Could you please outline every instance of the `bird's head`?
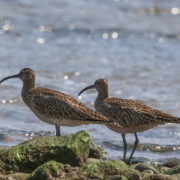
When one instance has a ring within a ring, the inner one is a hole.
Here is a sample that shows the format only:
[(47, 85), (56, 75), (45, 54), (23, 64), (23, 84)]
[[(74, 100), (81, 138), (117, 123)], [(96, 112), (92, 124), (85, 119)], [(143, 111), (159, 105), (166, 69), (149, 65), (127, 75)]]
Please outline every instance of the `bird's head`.
[(0, 82), (1, 83), (6, 80), (13, 78), (18, 78), (22, 80), (23, 82), (28, 81), (34, 81), (35, 79), (35, 73), (32, 69), (28, 68), (26, 68), (22, 69), (18, 74), (13, 75), (3, 78)]
[(86, 87), (82, 90), (79, 92), (78, 96), (79, 96), (85, 91), (89, 89), (95, 89), (99, 92), (97, 93), (104, 93), (102, 92), (107, 91), (108, 92), (109, 88), (108, 81), (106, 79), (100, 78), (102, 79), (98, 79), (94, 82), (95, 83), (91, 85)]

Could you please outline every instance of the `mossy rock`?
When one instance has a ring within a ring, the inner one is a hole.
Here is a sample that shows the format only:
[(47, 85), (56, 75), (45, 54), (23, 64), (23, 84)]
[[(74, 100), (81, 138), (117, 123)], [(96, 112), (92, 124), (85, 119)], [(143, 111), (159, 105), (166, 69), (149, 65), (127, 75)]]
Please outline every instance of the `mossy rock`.
[(180, 165), (178, 165), (174, 167), (167, 170), (165, 173), (170, 175), (175, 174), (180, 174)]
[[(71, 179), (75, 180), (84, 179), (94, 179), (115, 180), (129, 180), (129, 178), (133, 180), (139, 179), (137, 175), (132, 171), (128, 169), (128, 167), (124, 164), (120, 162), (114, 161), (109, 161), (98, 163), (91, 163), (91, 165), (87, 164), (82, 167), (71, 167), (70, 165), (64, 164), (54, 161), (50, 161), (38, 167), (34, 170), (32, 174), (27, 180), (37, 180), (41, 179), (45, 180), (52, 179)], [(120, 165), (123, 170), (124, 170), (122, 174), (122, 170), (120, 173)]]
[(73, 166), (82, 165), (86, 160), (89, 154), (90, 144), (90, 138), (86, 131), (82, 131), (63, 137), (38, 137), (13, 147), (0, 150), (0, 155), (1, 159), (0, 164), (0, 173), (7, 174), (18, 172), (32, 172), (35, 168), (44, 163), (51, 160), (55, 160), (59, 162), (69, 164)]
[(93, 179), (114, 180), (137, 180), (141, 179), (139, 173), (135, 170), (128, 168), (128, 166), (123, 162), (118, 160), (116, 161), (111, 160), (109, 161), (85, 164), (83, 167), (71, 167), (70, 165), (66, 165), (55, 161), (50, 161), (36, 168), (28, 179), (29, 180), (37, 180), (41, 179), (45, 180), (52, 179), (71, 179), (75, 180), (84, 179)]
[(131, 166), (135, 167), (133, 168), (139, 171), (140, 172), (147, 170), (151, 170), (153, 173), (154, 174), (158, 174), (159, 173), (155, 168), (150, 165), (146, 163), (139, 163)]
[(119, 177), (122, 176), (126, 177), (129, 180), (138, 180), (140, 179), (140, 175), (138, 171), (135, 170), (130, 168), (123, 162), (119, 160), (108, 160), (110, 161), (106, 161), (94, 163), (90, 163), (83, 166), (80, 170), (80, 172), (86, 176), (87, 178), (104, 179), (109, 176), (119, 175)]
[(27, 180), (39, 180), (41, 179), (46, 180), (56, 178), (66, 178), (64, 177), (68, 176), (68, 171), (72, 171), (72, 169), (70, 165), (66, 165), (61, 163), (59, 163), (55, 161), (50, 161), (38, 167), (34, 170), (32, 174)]

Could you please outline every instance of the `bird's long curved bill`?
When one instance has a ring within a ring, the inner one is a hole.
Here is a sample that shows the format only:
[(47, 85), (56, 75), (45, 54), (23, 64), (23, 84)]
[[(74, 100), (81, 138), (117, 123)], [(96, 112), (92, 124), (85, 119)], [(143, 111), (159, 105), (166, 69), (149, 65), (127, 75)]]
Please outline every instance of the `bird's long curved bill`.
[(81, 90), (78, 95), (79, 96), (85, 91), (89, 89), (94, 89), (95, 87), (95, 85), (92, 85), (88, 86)]
[(1, 80), (0, 79), (0, 83), (1, 83), (6, 80), (8, 79), (15, 78), (19, 78), (19, 74), (17, 74), (15, 75), (9, 76)]

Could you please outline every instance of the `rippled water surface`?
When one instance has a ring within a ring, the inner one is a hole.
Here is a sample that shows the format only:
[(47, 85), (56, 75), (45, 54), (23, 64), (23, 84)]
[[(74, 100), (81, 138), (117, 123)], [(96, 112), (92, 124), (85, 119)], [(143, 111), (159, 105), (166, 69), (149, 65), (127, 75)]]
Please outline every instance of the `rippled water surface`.
[[(151, 0), (147, 1), (141, 0), (93, 0), (89, 1), (81, 0), (52, 0), (40, 0), (36, 1), (30, 0), (0, 0), (0, 79), (6, 76), (18, 73), (21, 68), (29, 67), (35, 70), (37, 75), (36, 81), (38, 86), (46, 87), (61, 91), (71, 95), (76, 98), (79, 91), (87, 85), (92, 84), (98, 77), (104, 77), (109, 80), (111, 96), (133, 99), (138, 99), (152, 107), (180, 117), (180, 4), (179, 0)], [(13, 79), (0, 84), (0, 146), (11, 146), (37, 135), (54, 135), (54, 126), (46, 124), (38, 119), (28, 108), (23, 102), (20, 96), (22, 84), (20, 80)], [(174, 147), (174, 150), (168, 153), (155, 153), (148, 151), (136, 151), (135, 156), (147, 157), (151, 159), (157, 159), (171, 157), (175, 157), (180, 158), (180, 125), (172, 124), (157, 127), (139, 134), (140, 143), (151, 143), (159, 145), (170, 146)], [(121, 135), (110, 130), (103, 125), (84, 125), (77, 127), (62, 127), (61, 131), (63, 135), (78, 131), (84, 129), (88, 131), (94, 140), (103, 146), (107, 151), (110, 157), (122, 157), (122, 142)], [(83, 94), (80, 100), (92, 108), (97, 92), (92, 90)], [(134, 135), (127, 135), (127, 139), (129, 143), (133, 143), (134, 139)]]

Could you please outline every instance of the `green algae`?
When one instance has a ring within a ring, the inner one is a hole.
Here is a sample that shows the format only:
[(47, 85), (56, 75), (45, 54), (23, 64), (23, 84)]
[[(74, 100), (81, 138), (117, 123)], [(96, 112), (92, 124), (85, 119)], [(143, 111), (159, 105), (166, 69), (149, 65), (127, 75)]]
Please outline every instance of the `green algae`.
[[(68, 157), (68, 161), (74, 160), (76, 161), (72, 161), (70, 164), (75, 166), (76, 165), (82, 165), (86, 160), (89, 154), (90, 144), (90, 138), (87, 132), (85, 131), (81, 131), (73, 135), (69, 135), (68, 138), (65, 139), (61, 146), (62, 148), (61, 147), (60, 152), (62, 149), (65, 150), (63, 157), (61, 157), (63, 161), (61, 161), (59, 162), (67, 163), (67, 159)], [(65, 152), (69, 152), (69, 154), (66, 154)], [(61, 151), (60, 154), (62, 153)]]
[(61, 163), (59, 163), (55, 161), (50, 161), (38, 167), (34, 170), (32, 174), (28, 179), (29, 180), (37, 180), (41, 179), (46, 180), (51, 178), (55, 178), (59, 177), (60, 179), (61, 175), (63, 177), (65, 173), (63, 172), (66, 171), (68, 170), (66, 169), (70, 169), (70, 165), (65, 165)]
[(28, 180), (45, 179), (43, 180), (55, 178), (60, 179), (72, 179), (76, 180), (83, 179), (98, 179), (117, 180), (115, 179), (122, 180), (139, 180), (140, 178), (139, 172), (133, 169), (131, 169), (123, 162), (119, 160), (108, 160), (110, 161), (105, 161), (94, 163), (90, 163), (86, 164), (81, 167), (74, 168), (68, 165), (62, 164), (54, 161), (50, 161), (36, 168), (33, 172), (31, 176)]
[(8, 149), (4, 149), (0, 151), (0, 155), (1, 159), (0, 164), (0, 173), (4, 173), (8, 174), (16, 172), (32, 172), (35, 168), (44, 163), (51, 160), (55, 160), (62, 163), (66, 163), (74, 166), (81, 165), (85, 162), (87, 157), (88, 157), (90, 145), (90, 138), (86, 131), (80, 131), (78, 133), (63, 137), (38, 137)]
[(90, 178), (96, 178), (103, 179), (108, 176), (111, 175), (121, 175), (126, 177), (130, 180), (136, 180), (140, 179), (140, 177), (139, 172), (133, 169), (131, 169), (123, 162), (119, 160), (110, 160), (108, 161), (104, 161), (95, 163), (91, 163), (87, 164), (81, 168), (81, 172), (86, 176)]
[[(10, 148), (0, 147), (0, 173), (5, 175), (0, 175), (0, 179), (5, 180), (9, 178), (11, 179), (24, 180), (26, 179), (31, 180), (41, 179), (46, 180), (46, 179), (69, 180), (101, 179), (108, 180), (138, 180), (141, 178), (144, 180), (155, 179), (153, 178), (170, 179), (179, 179), (180, 173), (180, 164), (175, 167), (169, 169), (164, 166), (157, 166), (157, 164), (153, 162), (147, 165), (142, 163), (135, 164), (128, 167), (123, 161), (119, 160), (114, 160), (102, 161), (104, 152), (104, 150), (96, 145), (92, 147), (89, 136), (85, 131), (81, 131), (64, 137), (38, 137), (31, 140)], [(96, 157), (96, 159), (90, 158), (88, 157)]]

